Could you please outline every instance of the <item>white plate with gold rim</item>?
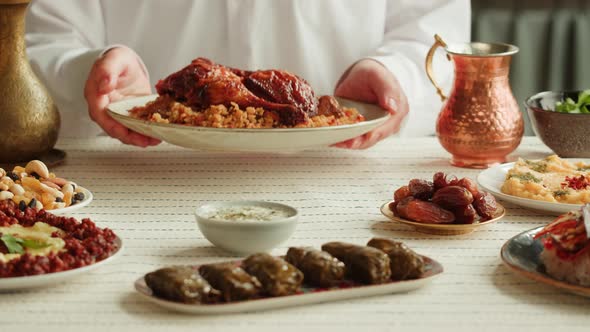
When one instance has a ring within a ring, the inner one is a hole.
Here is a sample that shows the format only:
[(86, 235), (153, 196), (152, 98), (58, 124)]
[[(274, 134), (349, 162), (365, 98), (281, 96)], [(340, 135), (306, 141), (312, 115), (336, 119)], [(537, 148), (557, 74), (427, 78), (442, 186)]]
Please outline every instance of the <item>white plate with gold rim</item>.
[[(553, 215), (559, 215), (574, 210), (580, 209), (583, 204), (573, 204), (550, 202), (536, 200), (509, 195), (502, 192), (501, 188), (506, 178), (508, 171), (513, 168), (515, 163), (511, 162), (495, 166), (483, 171), (478, 175), (477, 180), (481, 187), (492, 194), (497, 198), (526, 208), (550, 213)], [(572, 159), (562, 158), (565, 160), (572, 162), (579, 162), (590, 163), (590, 159)]]
[(313, 128), (282, 128), (260, 129), (222, 128), (212, 128), (160, 123), (137, 119), (130, 116), (128, 111), (134, 107), (143, 106), (148, 102), (156, 99), (157, 95), (142, 97), (124, 100), (108, 105), (107, 111), (116, 121), (137, 132), (182, 147), (199, 150), (254, 152), (291, 152), (324, 147), (362, 135), (374, 129), (385, 122), (390, 116), (388, 112), (375, 105), (362, 103), (346, 99), (336, 98), (343, 107), (355, 108), (365, 117), (366, 121), (348, 125)]

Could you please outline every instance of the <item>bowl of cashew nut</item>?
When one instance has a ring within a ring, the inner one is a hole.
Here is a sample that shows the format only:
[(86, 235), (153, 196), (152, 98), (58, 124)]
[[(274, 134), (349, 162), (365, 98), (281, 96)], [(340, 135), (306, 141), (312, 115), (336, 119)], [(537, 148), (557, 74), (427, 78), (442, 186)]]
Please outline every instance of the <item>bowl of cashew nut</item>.
[(11, 201), (18, 206), (20, 210), (24, 211), (28, 208), (39, 210), (44, 209), (56, 214), (61, 214), (73, 211), (89, 204), (92, 200), (92, 193), (86, 189), (69, 180), (59, 177), (55, 174), (49, 171), (48, 167), (40, 160), (32, 160), (24, 166), (16, 166), (11, 170), (5, 170), (0, 167), (0, 201)]

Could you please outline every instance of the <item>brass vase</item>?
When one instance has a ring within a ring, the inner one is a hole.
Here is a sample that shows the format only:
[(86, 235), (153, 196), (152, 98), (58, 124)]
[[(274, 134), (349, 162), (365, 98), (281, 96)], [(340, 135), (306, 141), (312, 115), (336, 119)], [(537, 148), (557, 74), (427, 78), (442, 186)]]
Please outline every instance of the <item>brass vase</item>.
[(27, 58), (24, 38), (25, 30), (25, 14), (30, 0), (0, 0), (0, 89), (1, 93), (0, 104), (0, 163), (11, 163), (36, 159), (52, 150), (57, 140), (60, 126), (60, 119), (58, 110), (44, 86), (36, 76), (31, 68)]
[[(496, 164), (505, 162), (507, 155), (516, 149), (520, 143), (524, 132), (524, 123), (518, 104), (513, 96), (509, 81), (509, 69), (512, 55), (518, 52), (518, 48), (514, 45), (494, 43), (471, 43), (447, 45), (439, 36), (435, 36), (435, 43), (429, 51), (426, 61), (426, 71), (444, 103), (436, 124), (436, 132), (441, 145), (452, 154), (451, 162), (454, 166), (473, 168), (486, 168)], [(434, 80), (432, 70), (432, 61), (435, 50), (439, 47), (443, 47), (447, 54), (448, 59), (453, 61), (455, 66), (455, 78), (452, 90), (448, 99)]]

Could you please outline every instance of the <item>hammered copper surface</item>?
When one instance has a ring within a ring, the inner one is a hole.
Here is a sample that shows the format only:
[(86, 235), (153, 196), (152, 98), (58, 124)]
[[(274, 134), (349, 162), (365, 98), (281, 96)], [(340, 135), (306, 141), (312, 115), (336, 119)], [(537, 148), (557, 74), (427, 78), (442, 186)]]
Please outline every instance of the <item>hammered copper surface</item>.
[(51, 150), (57, 141), (60, 123), (59, 113), (49, 94), (31, 69), (26, 56), (24, 37), (26, 8), (29, 1), (23, 0), (0, 0), (0, 90), (2, 94), (0, 101), (0, 131), (2, 135), (0, 142), (0, 162), (6, 163), (30, 160)]
[[(511, 55), (516, 52), (517, 48), (513, 46), (504, 44), (495, 44), (506, 47), (510, 51), (496, 56), (489, 54), (466, 54), (448, 53), (455, 66), (455, 79), (453, 88), (437, 119), (436, 132), (442, 146), (452, 154), (452, 164), (460, 167), (483, 168), (506, 161), (506, 156), (517, 148), (524, 132), (524, 123), (519, 107), (512, 93), (508, 78)], [(486, 45), (482, 43), (471, 43), (476, 46)], [(433, 47), (441, 44), (438, 39)]]

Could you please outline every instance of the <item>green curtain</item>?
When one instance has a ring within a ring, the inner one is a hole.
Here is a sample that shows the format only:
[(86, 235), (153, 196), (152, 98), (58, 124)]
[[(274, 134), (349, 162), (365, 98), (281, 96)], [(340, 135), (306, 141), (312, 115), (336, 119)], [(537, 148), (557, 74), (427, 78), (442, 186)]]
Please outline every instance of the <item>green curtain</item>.
[[(590, 53), (590, 0), (579, 1), (569, 0), (512, 0), (479, 1), (472, 0), (473, 13), (472, 40), (478, 41), (511, 43), (519, 47), (520, 51), (513, 59), (510, 79), (514, 94), (521, 105), (527, 97), (538, 92), (548, 90), (577, 90), (590, 88), (590, 63), (586, 60)], [(525, 135), (533, 135), (527, 118)]]

